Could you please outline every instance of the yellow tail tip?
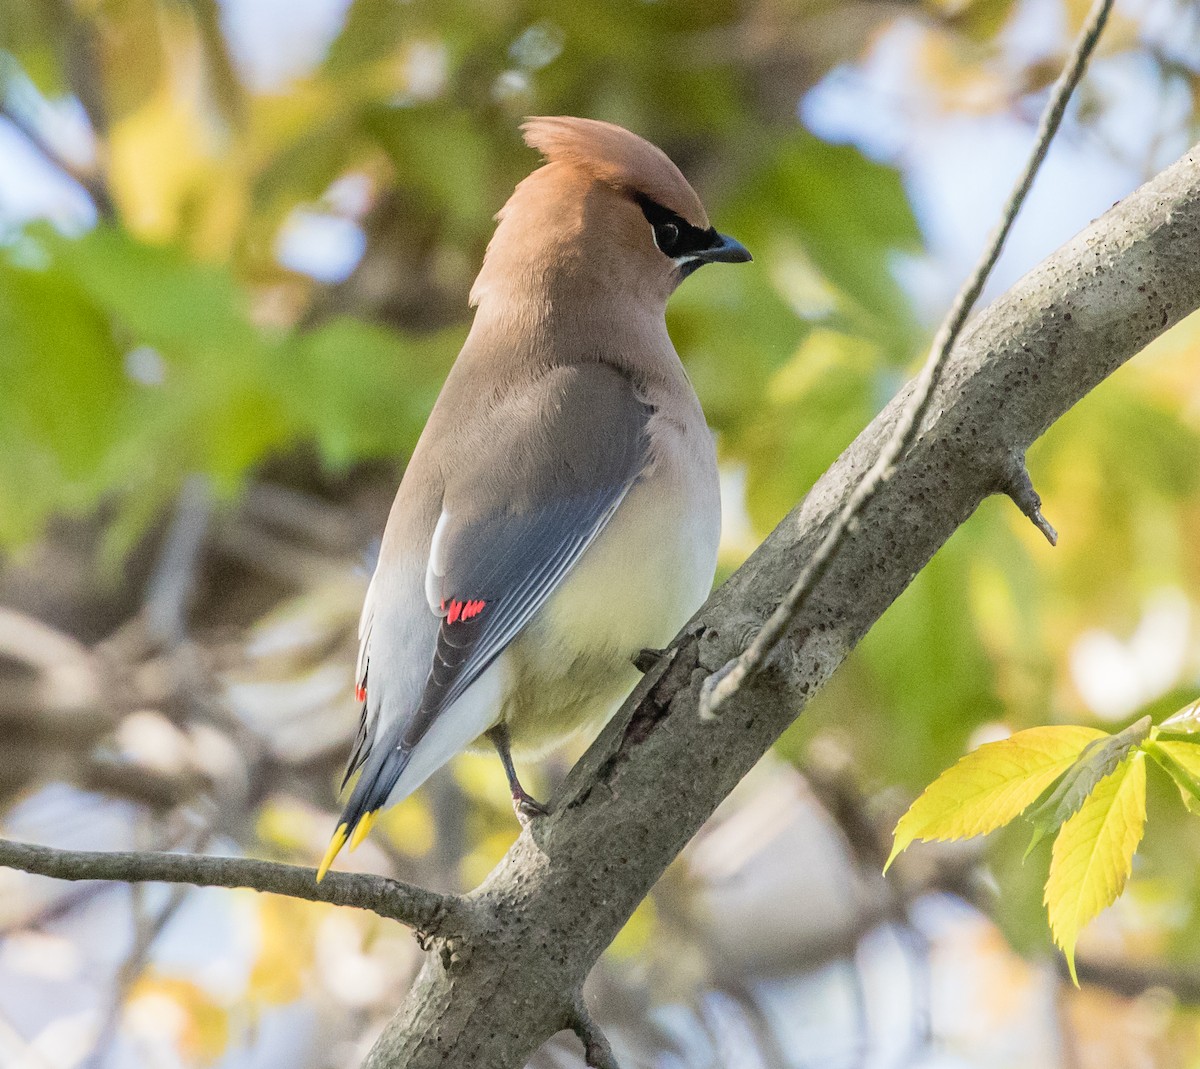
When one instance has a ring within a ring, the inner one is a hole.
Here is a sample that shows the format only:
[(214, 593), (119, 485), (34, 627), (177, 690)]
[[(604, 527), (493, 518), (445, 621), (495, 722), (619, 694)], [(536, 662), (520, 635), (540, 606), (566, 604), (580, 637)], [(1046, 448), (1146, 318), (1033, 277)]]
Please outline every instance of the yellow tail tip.
[(347, 835), (348, 829), (346, 824), (342, 823), (338, 827), (331, 839), (328, 848), (317, 871), (316, 882), (321, 882), (329, 870), (333, 862), (347, 841)]
[(369, 833), (379, 811), (367, 811), (359, 820), (349, 840), (349, 848), (352, 852), (363, 842)]

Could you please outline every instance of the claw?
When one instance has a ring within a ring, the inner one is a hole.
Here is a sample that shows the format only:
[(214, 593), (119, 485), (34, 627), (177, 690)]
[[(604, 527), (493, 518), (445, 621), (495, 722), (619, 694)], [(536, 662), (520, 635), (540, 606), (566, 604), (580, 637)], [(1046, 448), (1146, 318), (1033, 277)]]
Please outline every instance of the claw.
[(534, 819), (550, 815), (551, 810), (545, 805), (539, 802), (521, 788), (519, 782), (512, 791), (513, 808), (519, 822), (524, 826)]

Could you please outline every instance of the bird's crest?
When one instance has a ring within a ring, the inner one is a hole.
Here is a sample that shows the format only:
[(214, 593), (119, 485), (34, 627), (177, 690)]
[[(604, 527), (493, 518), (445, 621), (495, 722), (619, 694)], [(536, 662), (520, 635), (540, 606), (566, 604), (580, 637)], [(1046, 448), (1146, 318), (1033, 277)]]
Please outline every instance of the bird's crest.
[(700, 199), (678, 168), (663, 151), (642, 138), (615, 124), (597, 120), (563, 116), (550, 117), (530, 117), (521, 126), (526, 144), (542, 153), (548, 163), (567, 163), (587, 171), (598, 181), (633, 195), (645, 197), (680, 216), (695, 227), (707, 230), (710, 224)]

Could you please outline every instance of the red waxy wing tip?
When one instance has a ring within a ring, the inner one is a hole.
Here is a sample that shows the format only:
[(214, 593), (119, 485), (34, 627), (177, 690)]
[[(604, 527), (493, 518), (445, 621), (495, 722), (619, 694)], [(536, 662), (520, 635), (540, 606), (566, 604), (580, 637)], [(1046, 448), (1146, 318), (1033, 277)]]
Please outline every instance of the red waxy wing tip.
[[(449, 625), (453, 625), (461, 621), (465, 622), (480, 614), (486, 606), (486, 600), (480, 599), (469, 599), (465, 601), (454, 599), (450, 600), (445, 622)], [(445, 608), (445, 601), (442, 606)]]

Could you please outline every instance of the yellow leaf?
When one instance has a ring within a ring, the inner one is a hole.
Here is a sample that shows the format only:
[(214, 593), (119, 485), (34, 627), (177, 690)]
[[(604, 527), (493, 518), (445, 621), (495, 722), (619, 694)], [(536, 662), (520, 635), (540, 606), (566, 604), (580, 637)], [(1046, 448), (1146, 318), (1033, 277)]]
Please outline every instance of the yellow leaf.
[(1156, 746), (1166, 753), (1191, 775), (1200, 778), (1200, 744), (1192, 742), (1170, 741), (1156, 741)]
[(1146, 789), (1144, 753), (1136, 752), (1097, 785), (1077, 813), (1064, 823), (1054, 843), (1044, 898), (1054, 939), (1066, 956), (1072, 978), (1078, 987), (1073, 952), (1081, 929), (1118, 898), (1131, 872), (1132, 859), (1144, 832)]
[(848, 370), (872, 369), (879, 358), (878, 348), (862, 337), (820, 328), (812, 331), (806, 336), (794, 355), (773, 375), (767, 389), (769, 402), (780, 406), (800, 401), (826, 377), (843, 374)]
[(939, 101), (946, 109), (961, 113), (986, 115), (996, 110), (1004, 96), (1003, 80), (994, 69), (977, 61), (977, 46), (944, 32), (934, 31), (925, 34), (918, 47), (917, 60), (923, 80), (938, 96)]
[(1185, 807), (1194, 813), (1200, 814), (1200, 743), (1159, 740), (1155, 740), (1146, 747), (1147, 752), (1155, 757), (1172, 778), (1179, 790)]
[(124, 218), (135, 233), (149, 240), (168, 240), (178, 236), (186, 201), (194, 195), (203, 178), (211, 177), (210, 157), (206, 149), (209, 136), (201, 118), (182, 95), (165, 86), (138, 109), (114, 124), (110, 136), (110, 181)]
[(248, 202), (246, 153), (232, 150), (229, 132), (213, 119), (207, 88), (202, 78), (202, 44), (190, 19), (163, 14), (160, 27), (171, 61), (162, 71), (158, 86), (133, 108), (114, 119), (108, 135), (107, 164), (109, 182), (124, 224), (139, 237), (152, 242), (180, 242), (200, 257), (218, 259), (227, 258), (244, 225)]
[(312, 812), (278, 798), (271, 798), (260, 808), (255, 823), (255, 834), (260, 840), (285, 851), (302, 853), (311, 849), (314, 832), (314, 820)]
[(435, 846), (435, 830), (434, 817), (425, 792), (417, 792), (381, 815), (380, 826), (392, 844), (409, 856), (424, 856)]
[(1067, 770), (1087, 745), (1105, 734), (1093, 728), (1063, 725), (1032, 728), (1015, 734), (1006, 739), (982, 745), (939, 776), (913, 804), (896, 825), (893, 848), (884, 871), (913, 840), (941, 840), (969, 838), (995, 830), (1019, 816), (1050, 784)]
[(657, 926), (657, 915), (653, 900), (647, 897), (639, 905), (610, 945), (609, 953), (619, 958), (629, 959), (636, 958), (644, 954), (655, 934)]
[(474, 799), (499, 806), (507, 801), (509, 792), (501, 763), (495, 759), (494, 754), (482, 753), (475, 753), (468, 751), (454, 761), (453, 770), (456, 779), (465, 792)]
[(198, 1065), (212, 1064), (225, 1054), (230, 1038), (229, 1014), (227, 1008), (219, 1004), (202, 988), (186, 979), (159, 974), (151, 970), (146, 972), (133, 985), (127, 998), (130, 1012), (153, 1017), (164, 1030), (173, 1034), (181, 1049)]
[(296, 1000), (303, 993), (305, 979), (312, 966), (315, 925), (322, 909), (299, 900), (281, 896), (261, 896), (256, 902), (259, 926), (258, 935), (258, 953), (252, 967), (247, 990), (247, 1000), (253, 1005), (283, 1005)]

